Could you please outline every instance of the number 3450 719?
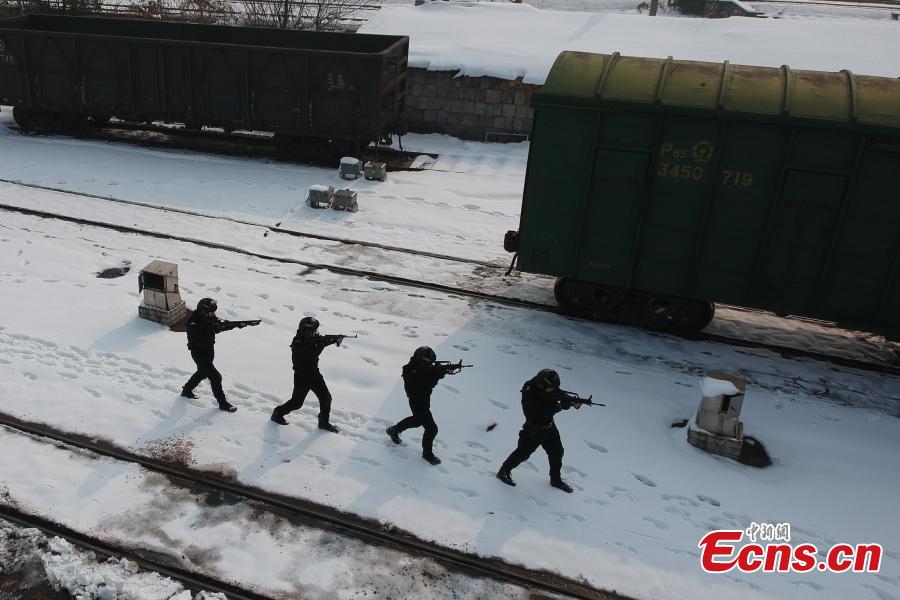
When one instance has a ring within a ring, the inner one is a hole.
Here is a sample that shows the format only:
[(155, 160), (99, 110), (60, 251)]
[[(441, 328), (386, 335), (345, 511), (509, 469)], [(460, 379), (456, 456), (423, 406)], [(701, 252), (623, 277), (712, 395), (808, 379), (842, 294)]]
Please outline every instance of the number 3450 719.
[[(704, 170), (701, 166), (681, 165), (673, 165), (666, 162), (661, 162), (658, 164), (657, 177), (667, 177), (675, 179), (690, 180), (698, 181), (703, 179), (704, 175)], [(753, 174), (749, 172), (726, 170), (722, 170), (720, 184), (741, 187), (749, 187), (753, 185)]]

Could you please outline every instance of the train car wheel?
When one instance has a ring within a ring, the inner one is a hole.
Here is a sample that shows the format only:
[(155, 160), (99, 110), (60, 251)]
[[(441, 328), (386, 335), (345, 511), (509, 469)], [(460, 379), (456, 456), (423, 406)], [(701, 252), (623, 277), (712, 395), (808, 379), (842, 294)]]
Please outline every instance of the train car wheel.
[(21, 107), (13, 107), (13, 117), (16, 123), (23, 131), (32, 131), (36, 126), (35, 111)]

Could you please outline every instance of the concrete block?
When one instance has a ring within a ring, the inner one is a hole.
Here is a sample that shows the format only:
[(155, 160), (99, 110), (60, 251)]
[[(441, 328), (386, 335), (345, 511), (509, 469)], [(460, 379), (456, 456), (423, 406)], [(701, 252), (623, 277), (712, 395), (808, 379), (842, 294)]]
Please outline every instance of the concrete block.
[(383, 182), (387, 180), (386, 164), (382, 162), (377, 162), (367, 161), (364, 166), (364, 175), (366, 180), (375, 180)]
[(339, 175), (342, 179), (349, 180), (354, 180), (360, 177), (362, 173), (362, 166), (360, 160), (354, 157), (342, 157), (340, 160)]
[(485, 101), (489, 103), (498, 103), (501, 101), (502, 95), (499, 90), (485, 90)]
[(347, 189), (336, 190), (332, 207), (335, 210), (353, 212), (358, 212), (357, 192)]
[(516, 106), (508, 104), (504, 104), (502, 108), (502, 115), (505, 117), (509, 117), (511, 118), (516, 116)]
[(310, 186), (306, 204), (313, 208), (330, 208), (333, 199), (334, 191), (332, 186), (318, 184)]

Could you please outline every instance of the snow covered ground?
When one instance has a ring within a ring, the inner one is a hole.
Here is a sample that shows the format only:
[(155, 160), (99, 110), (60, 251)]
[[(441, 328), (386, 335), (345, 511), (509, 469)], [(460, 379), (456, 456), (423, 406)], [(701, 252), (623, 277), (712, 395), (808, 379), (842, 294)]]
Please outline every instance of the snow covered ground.
[[(900, 488), (897, 408), (898, 379), (837, 369), (817, 362), (781, 360), (767, 353), (692, 342), (612, 325), (593, 324), (368, 281), (177, 243), (5, 213), (0, 232), (0, 411), (95, 435), (148, 454), (161, 444), (182, 444), (192, 465), (229, 474), (241, 481), (380, 519), (440, 543), (566, 574), (642, 598), (795, 598), (813, 593), (820, 598), (900, 597), (900, 557), (890, 545), (900, 532), (889, 516)], [(0, 135), (0, 176), (218, 213), (291, 224), (440, 251), (503, 254), (491, 241), (514, 220), (524, 152), (513, 146), (509, 177), (490, 175), (505, 146), (445, 142), (449, 164), (437, 160), (434, 172), (394, 173), (386, 184), (363, 184), (373, 191), (356, 215), (335, 215), (301, 206), (304, 186), (336, 179), (332, 170), (55, 138), (37, 138)], [(217, 412), (204, 383), (199, 401), (185, 401), (176, 395), (192, 368), (183, 335), (138, 319), (135, 276), (98, 280), (94, 273), (128, 260), (136, 269), (158, 258), (180, 264), (182, 293), (192, 306), (204, 294), (218, 297), (223, 317), (265, 318), (262, 327), (222, 334), (216, 359), (237, 414)], [(791, 522), (796, 541), (881, 541), (889, 551), (880, 575), (704, 575), (699, 566), (697, 542), (710, 528), (747, 527), (752, 521)], [(94, 532), (127, 516), (148, 523), (150, 509), (134, 508), (127, 469), (99, 466), (84, 471), (50, 463), (23, 470), (24, 460), (4, 458), (2, 480), (15, 502)], [(493, 475), (513, 445), (521, 420), (518, 391), (523, 381), (545, 365), (560, 370), (565, 388), (593, 394), (608, 407), (562, 413), (558, 419), (566, 450), (564, 475), (577, 489), (571, 497), (548, 487), (545, 457), (539, 453), (513, 473), (519, 487), (505, 488)], [(764, 441), (776, 464), (762, 471), (706, 455), (686, 444), (684, 430), (669, 428), (672, 421), (690, 416), (699, 401), (698, 378), (709, 368), (744, 374), (750, 386), (744, 410), (746, 431)], [(267, 416), (291, 391), (289, 343), (301, 315), (316, 314), (327, 333), (355, 333), (361, 336), (323, 354), (323, 370), (335, 397), (334, 422), (343, 430), (337, 436), (314, 429), (315, 400), (288, 418), (292, 426), (278, 429)], [(420, 432), (407, 432), (405, 447), (393, 446), (382, 429), (407, 414), (398, 370), (415, 347), (432, 344), (440, 357), (477, 365), (444, 381), (435, 392), (434, 411), (441, 429), (436, 450), (445, 462), (435, 469), (419, 458)], [(3, 185), (0, 200), (76, 210), (79, 198)], [(164, 231), (193, 224), (191, 217), (134, 211), (143, 226)], [(185, 526), (180, 513), (162, 511), (152, 523), (176, 541)], [(484, 223), (470, 237), (452, 221), (478, 203)], [(307, 582), (283, 562), (269, 578), (284, 587)], [(414, 227), (403, 211), (430, 200), (439, 187), (445, 202), (415, 213)], [(293, 241), (281, 251), (302, 258), (323, 248)], [(206, 566), (227, 572), (229, 556), (212, 555)], [(228, 223), (221, 225), (236, 246), (253, 241), (232, 232)], [(105, 218), (95, 201), (82, 201), (98, 218)], [(429, 244), (435, 231), (454, 233)], [(213, 235), (207, 222), (195, 236)], [(109, 209), (109, 219), (120, 219), (118, 206)], [(40, 156), (54, 169), (33, 165)], [(482, 197), (485, 181), (495, 193)], [(165, 535), (153, 547), (166, 548)]]
[[(610, 53), (619, 52), (624, 55), (720, 62), (726, 60), (736, 64), (776, 67), (786, 64), (793, 68), (832, 71), (848, 69), (857, 74), (900, 77), (900, 38), (897, 23), (892, 21), (791, 20), (750, 18), (702, 19), (540, 10), (528, 5), (501, 3), (475, 3), (467, 4), (436, 2), (415, 8), (384, 6), (361, 28), (360, 32), (410, 35), (410, 66), (435, 70), (460, 70), (462, 75), (477, 76), (488, 75), (508, 79), (520, 77), (527, 83), (542, 84), (556, 57), (564, 50)], [(522, 32), (527, 32), (528, 44), (522, 45)]]
[[(554, 571), (640, 598), (900, 599), (900, 525), (892, 517), (900, 491), (900, 379), (782, 358), (765, 352), (683, 340), (625, 327), (595, 324), (346, 276), (207, 248), (4, 212), (0, 221), (0, 411), (106, 439), (149, 455), (174, 446), (189, 465), (384, 521), (448, 546)], [(317, 211), (302, 204), (309, 184), (342, 184), (333, 170), (53, 137), (24, 137), (6, 130), (10, 115), (5, 108), (0, 123), (0, 177), (337, 236), (500, 262), (509, 259), (500, 247), (503, 231), (516, 227), (528, 145), (486, 145), (433, 136), (412, 136), (404, 146), (442, 154), (431, 171), (392, 173), (387, 183), (355, 181), (362, 209), (354, 214)], [(543, 12), (525, 6), (481, 4), (384, 9), (371, 31), (414, 34), (410, 64), (541, 81), (560, 48), (837, 70), (897, 76), (897, 37), (880, 24), (791, 23), (745, 19), (710, 21)], [(326, 552), (304, 556), (317, 540), (300, 532), (274, 533), (239, 507), (211, 509), (129, 467), (76, 455), (62, 462), (57, 449), (4, 434), (0, 439), (0, 498), (91, 533), (132, 541), (257, 588), (347, 596), (369, 588), (342, 583), (339, 575), (362, 564), (385, 582), (391, 572), (375, 559), (343, 563)], [(886, 550), (879, 574), (708, 575), (699, 568), (697, 541), (712, 528), (745, 528), (752, 522), (791, 523), (794, 543), (880, 542)], [(204, 295), (217, 297), (223, 318), (263, 318), (263, 326), (221, 335), (216, 358), (236, 414), (218, 412), (204, 383), (197, 401), (176, 395), (192, 370), (183, 335), (137, 318), (136, 270), (156, 258), (179, 263), (182, 294), (191, 306)], [(270, 255), (353, 266), (378, 264), (385, 254), (269, 234), (254, 227), (2, 184), (0, 201), (229, 243)], [(513, 446), (521, 420), (520, 385), (543, 366), (559, 370), (565, 388), (594, 395), (608, 407), (565, 412), (557, 418), (566, 450), (563, 475), (577, 490), (570, 496), (548, 487), (545, 458), (540, 451), (513, 473), (517, 488), (504, 487), (493, 475)], [(705, 454), (686, 443), (684, 430), (669, 426), (697, 409), (700, 377), (710, 369), (743, 374), (749, 385), (743, 415), (746, 432), (764, 442), (775, 463), (763, 471)], [(314, 397), (281, 428), (267, 420), (272, 408), (291, 394), (289, 341), (302, 315), (319, 317), (325, 333), (356, 333), (360, 337), (325, 352), (321, 365), (335, 398), (333, 417), (339, 436), (316, 430)], [(408, 413), (398, 371), (412, 351), (426, 343), (441, 357), (477, 365), (443, 381), (434, 394), (440, 467), (431, 467), (418, 456), (421, 431), (406, 432), (402, 447), (390, 443), (383, 428)], [(393, 589), (407, 597), (441, 597), (460, 588), (475, 597), (515, 594), (442, 578), (437, 586)], [(435, 273), (446, 265), (411, 259), (380, 267), (428, 279), (479, 275), (475, 269)], [(136, 268), (126, 278), (98, 280), (95, 273), (127, 262)], [(545, 294), (547, 289), (523, 279), (521, 293)], [(530, 31), (528, 48), (521, 45), (521, 31)]]

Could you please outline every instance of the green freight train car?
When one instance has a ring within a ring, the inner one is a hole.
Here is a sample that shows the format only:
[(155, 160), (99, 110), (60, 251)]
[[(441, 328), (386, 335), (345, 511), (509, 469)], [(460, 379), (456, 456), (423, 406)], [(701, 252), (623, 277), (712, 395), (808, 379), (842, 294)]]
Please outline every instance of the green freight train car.
[(507, 234), (507, 250), (518, 252), (518, 266), (523, 271), (557, 276), (556, 299), (569, 312), (598, 319), (639, 324), (661, 330), (698, 330), (710, 322), (716, 302), (838, 322), (842, 325), (897, 337), (900, 332), (900, 205), (895, 177), (900, 176), (900, 80), (836, 73), (630, 57), (565, 51), (557, 59), (544, 86), (531, 98), (535, 113), (519, 231)]

